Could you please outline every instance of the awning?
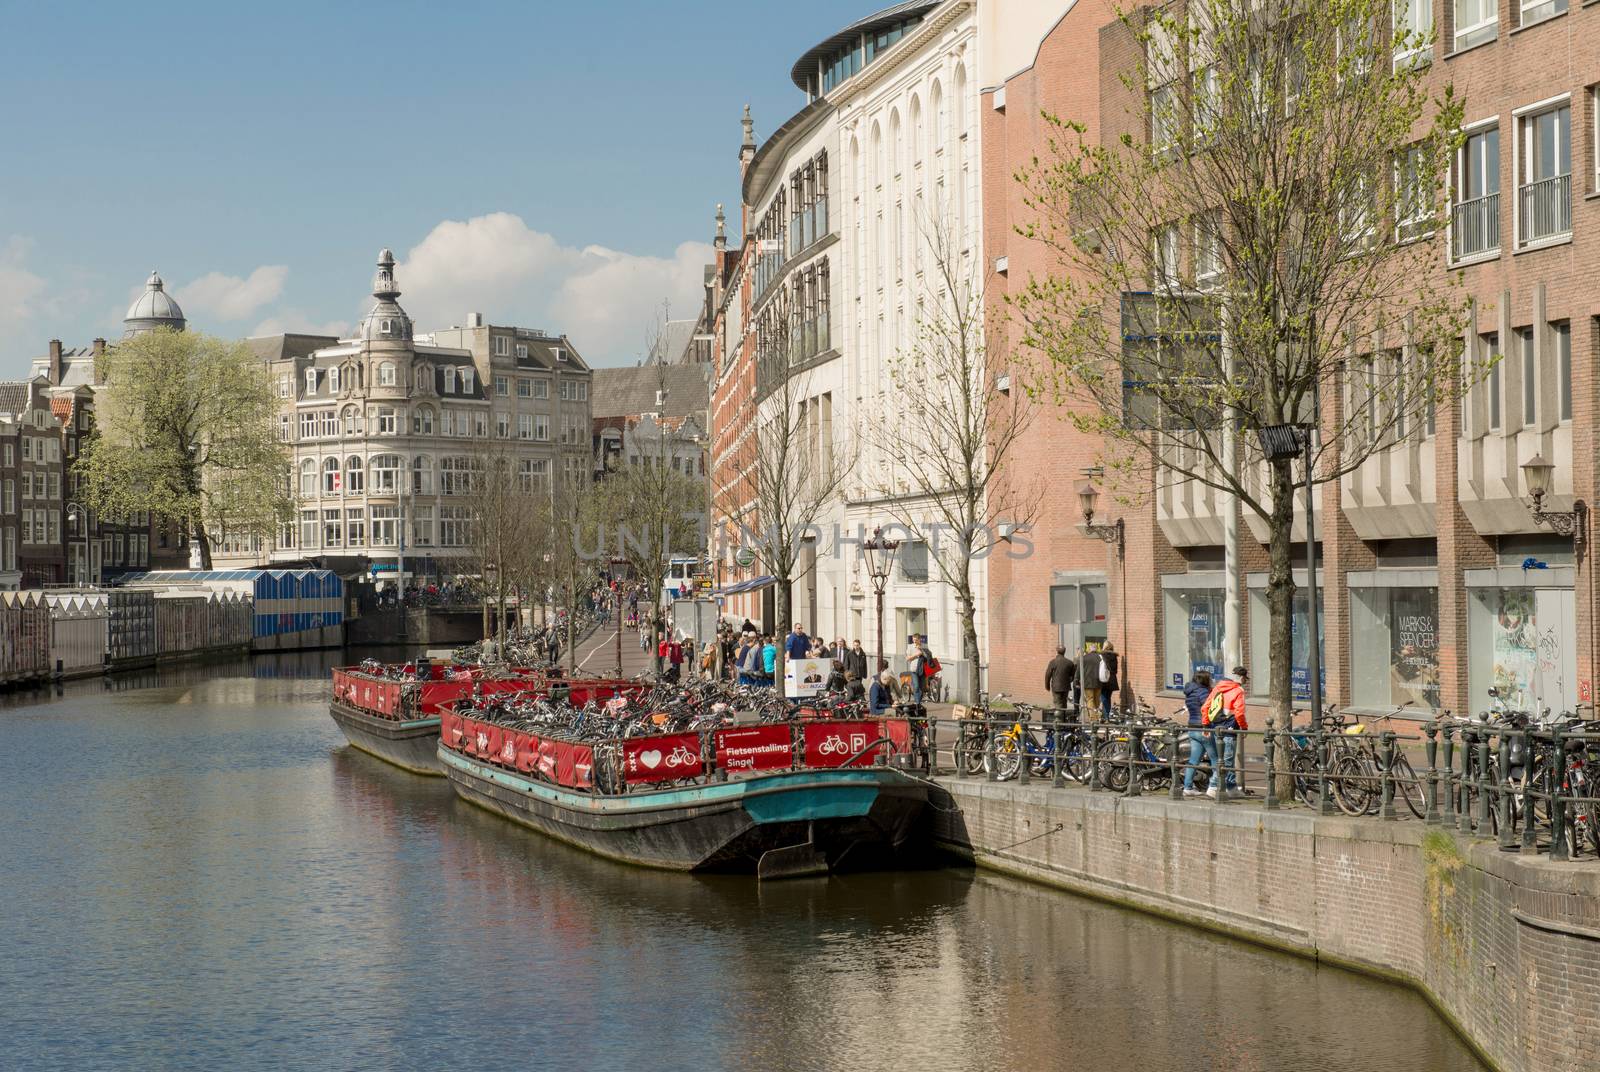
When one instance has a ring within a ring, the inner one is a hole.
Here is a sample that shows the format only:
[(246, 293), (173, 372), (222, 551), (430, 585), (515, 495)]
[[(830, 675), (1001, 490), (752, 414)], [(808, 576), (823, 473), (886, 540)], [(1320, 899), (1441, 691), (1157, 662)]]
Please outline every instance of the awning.
[(750, 592), (758, 591), (776, 583), (776, 578), (772, 576), (759, 576), (749, 579), (733, 583), (718, 590), (715, 594), (722, 595), (740, 594)]

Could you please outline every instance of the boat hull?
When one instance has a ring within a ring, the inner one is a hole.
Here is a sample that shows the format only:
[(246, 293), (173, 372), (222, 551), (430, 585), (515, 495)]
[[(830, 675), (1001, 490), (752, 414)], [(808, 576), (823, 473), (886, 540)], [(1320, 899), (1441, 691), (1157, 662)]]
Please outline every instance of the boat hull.
[(354, 747), (414, 773), (441, 777), (445, 772), (439, 760), (438, 749), (440, 718), (436, 716), (407, 721), (392, 720), (373, 716), (343, 703), (333, 702), (330, 706), (330, 714)]
[(885, 768), (792, 771), (677, 789), (633, 793), (621, 796), (574, 793), (439, 747), (439, 760), (457, 793), (465, 800), (547, 835), (608, 858), (647, 867), (683, 871), (756, 872), (765, 854), (809, 845), (818, 870), (888, 866), (899, 857), (918, 853), (927, 845), (927, 785), (900, 772)]

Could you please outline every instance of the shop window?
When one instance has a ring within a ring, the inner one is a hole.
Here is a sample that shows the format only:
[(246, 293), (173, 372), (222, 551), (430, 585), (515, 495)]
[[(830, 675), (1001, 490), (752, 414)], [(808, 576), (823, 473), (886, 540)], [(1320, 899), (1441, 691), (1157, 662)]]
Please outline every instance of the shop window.
[(1170, 588), (1164, 593), (1164, 686), (1179, 690), (1199, 671), (1207, 671), (1215, 678), (1224, 674), (1225, 618), (1226, 595), (1224, 588), (1204, 588), (1184, 589)]
[(1352, 696), (1357, 707), (1388, 710), (1409, 702), (1419, 714), (1434, 710), (1441, 704), (1438, 652), (1438, 596), (1436, 587), (1351, 587)]
[[(1249, 594), (1250, 666), (1253, 670), (1249, 685), (1252, 695), (1265, 697), (1270, 689), (1270, 613), (1266, 589), (1252, 587)], [(1297, 587), (1292, 603), (1291, 650), (1292, 695), (1296, 702), (1310, 701), (1310, 642), (1307, 592), (1303, 587)], [(1326, 698), (1326, 633), (1323, 627), (1324, 603), (1319, 589), (1318, 612), (1318, 637), (1322, 642), (1319, 662), (1322, 672), (1323, 694)]]
[(1571, 710), (1578, 704), (1575, 595), (1571, 587), (1480, 587), (1470, 589), (1468, 613), (1470, 712), (1475, 713), (1492, 708), (1491, 686), (1498, 692), (1498, 698), (1508, 709), (1534, 712)]

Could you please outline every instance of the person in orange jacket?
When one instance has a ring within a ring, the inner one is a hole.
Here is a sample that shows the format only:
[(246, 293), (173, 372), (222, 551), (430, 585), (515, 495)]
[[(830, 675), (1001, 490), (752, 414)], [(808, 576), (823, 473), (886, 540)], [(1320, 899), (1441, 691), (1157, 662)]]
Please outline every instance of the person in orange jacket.
[[(1234, 667), (1230, 677), (1222, 677), (1217, 680), (1202, 707), (1202, 724), (1212, 731), (1248, 730), (1245, 697), (1249, 674), (1246, 667)], [(1220, 790), (1225, 797), (1241, 797), (1244, 793), (1237, 787), (1235, 771), (1238, 737), (1236, 733), (1222, 732), (1221, 737), (1221, 764), (1224, 774), (1224, 783)], [(1220, 789), (1215, 777), (1207, 790), (1207, 795), (1216, 797)]]

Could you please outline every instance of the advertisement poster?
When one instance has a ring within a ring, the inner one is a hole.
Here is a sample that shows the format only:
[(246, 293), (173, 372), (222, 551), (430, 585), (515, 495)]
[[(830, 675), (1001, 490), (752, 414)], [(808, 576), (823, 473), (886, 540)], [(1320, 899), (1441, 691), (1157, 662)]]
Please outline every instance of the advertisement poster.
[(793, 659), (786, 662), (785, 669), (785, 695), (790, 698), (801, 698), (814, 696), (822, 692), (831, 669), (831, 659)]
[(1409, 701), (1417, 707), (1436, 709), (1440, 701), (1437, 636), (1437, 589), (1395, 589), (1392, 593), (1390, 632), (1390, 701), (1398, 705)]
[(1535, 591), (1527, 588), (1500, 589), (1493, 631), (1494, 685), (1501, 699), (1514, 709), (1529, 710), (1534, 708), (1535, 674), (1538, 664), (1538, 637), (1535, 624)]

